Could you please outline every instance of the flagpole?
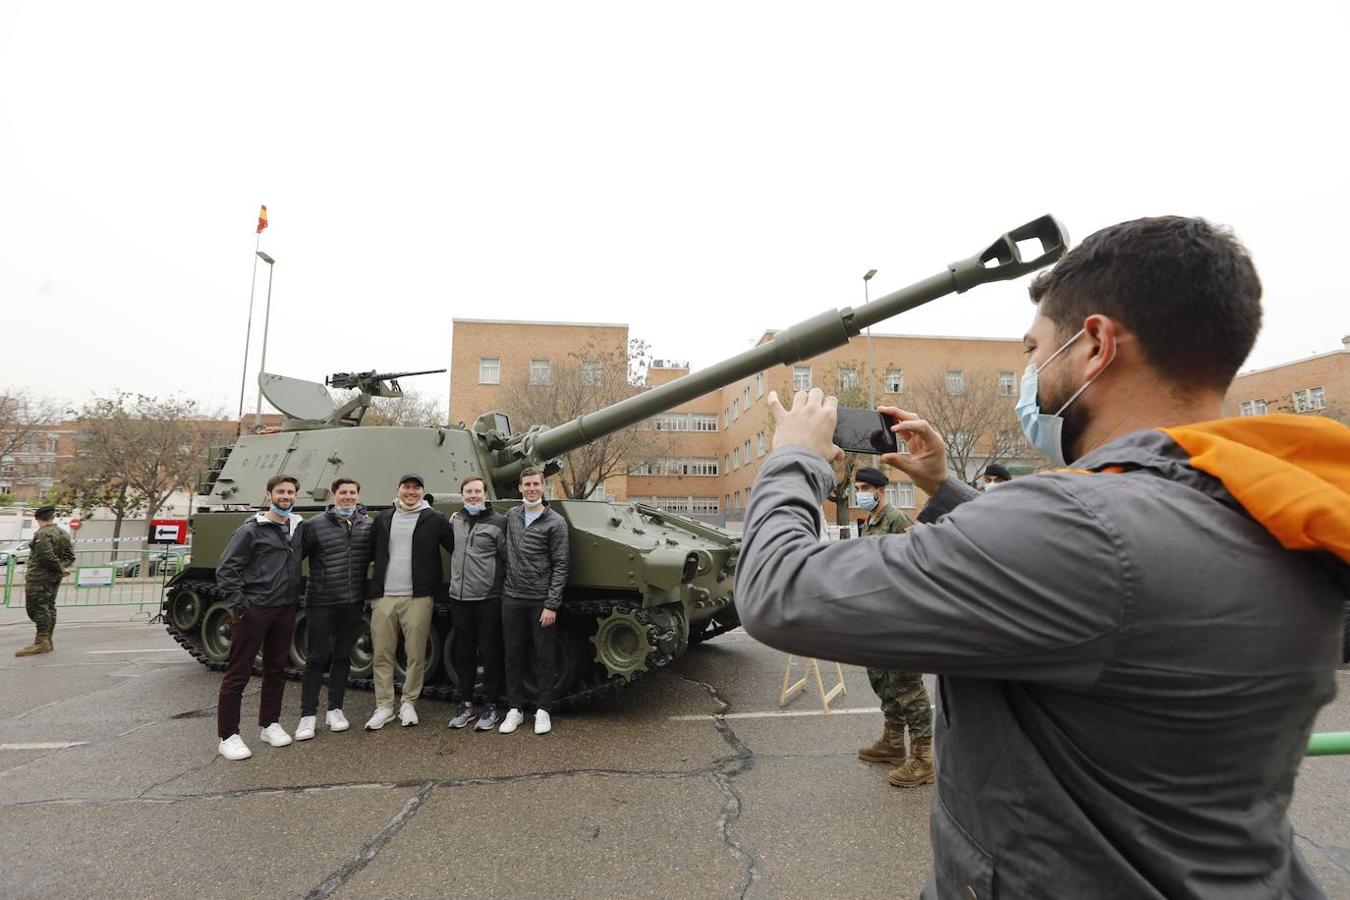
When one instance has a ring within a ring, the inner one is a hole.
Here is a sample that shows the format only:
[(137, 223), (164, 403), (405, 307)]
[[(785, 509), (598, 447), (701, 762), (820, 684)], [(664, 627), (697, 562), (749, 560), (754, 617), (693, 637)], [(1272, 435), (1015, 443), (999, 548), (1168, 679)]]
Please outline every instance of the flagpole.
[(244, 390), (246, 382), (248, 365), (248, 354), (251, 337), (251, 319), (256, 287), (256, 270), (259, 258), (257, 253), (260, 248), (261, 230), (259, 230), (255, 244), (255, 252), (254, 256), (246, 332), (246, 339), (242, 369), (238, 413), (236, 424), (236, 439), (240, 436), (242, 428), (242, 412), (244, 400)]

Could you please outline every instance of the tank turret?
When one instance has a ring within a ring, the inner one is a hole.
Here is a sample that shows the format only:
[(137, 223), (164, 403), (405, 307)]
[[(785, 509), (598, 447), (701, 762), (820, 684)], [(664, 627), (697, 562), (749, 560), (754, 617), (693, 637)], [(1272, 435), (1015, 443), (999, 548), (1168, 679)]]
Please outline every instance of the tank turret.
[[(945, 295), (1029, 273), (1058, 259), (1067, 249), (1067, 234), (1052, 216), (1044, 216), (1007, 233), (980, 252), (928, 278), (861, 306), (824, 312), (777, 333), (772, 339), (722, 362), (556, 426), (534, 423), (518, 430), (504, 412), (485, 412), (471, 426), (377, 427), (361, 424), (373, 397), (402, 396), (397, 379), (423, 373), (338, 373), (320, 384), (265, 373), (259, 387), (287, 417), (281, 429), (241, 436), (232, 446), (216, 450), (199, 488), (201, 510), (192, 518), (192, 567), (172, 580), (161, 607), (169, 632), (204, 664), (222, 669), (228, 656), (231, 616), (215, 586), (214, 568), (231, 532), (262, 499), (267, 479), (281, 473), (301, 481), (296, 508), (302, 515), (322, 512), (328, 500), (328, 485), (340, 474), (364, 484), (363, 501), (372, 508), (390, 505), (399, 476), (411, 470), (421, 474), (438, 510), (450, 515), (460, 508), (459, 484), (470, 475), (485, 478), (492, 501), (503, 510), (515, 504), (520, 470), (533, 464), (555, 472), (564, 453), (757, 372), (806, 360), (845, 343), (871, 325)], [(739, 541), (719, 528), (642, 504), (567, 499), (550, 502), (569, 522), (571, 566), (559, 622), (558, 697), (572, 703), (594, 699), (670, 662), (693, 645), (737, 626), (732, 590)], [(426, 695), (448, 699), (455, 688), (447, 601), (437, 601), (428, 650)], [(352, 686), (369, 689), (373, 660), (368, 616), (353, 652)], [(306, 654), (303, 621), (297, 624), (290, 676), (300, 678)], [(358, 390), (356, 398), (335, 404), (327, 387)]]

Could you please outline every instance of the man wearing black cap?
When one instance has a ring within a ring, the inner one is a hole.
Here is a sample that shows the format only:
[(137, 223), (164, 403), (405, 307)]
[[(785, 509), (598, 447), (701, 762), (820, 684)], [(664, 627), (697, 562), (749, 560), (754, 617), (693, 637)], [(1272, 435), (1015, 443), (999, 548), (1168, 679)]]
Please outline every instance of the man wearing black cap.
[(427, 503), (423, 478), (411, 472), (401, 477), (394, 505), (380, 512), (374, 519), (372, 554), (375, 572), (370, 587), (376, 709), (364, 728), (377, 731), (394, 718), (394, 671), (400, 632), (404, 640), (406, 660), (402, 698), (397, 715), (403, 727), (419, 724), (414, 704), (419, 698), (425, 675), (426, 646), (430, 629), (434, 596), (444, 588), (441, 549), (453, 550), (453, 536), (448, 519)]
[(44, 506), (35, 511), (34, 517), (40, 527), (31, 541), (31, 550), (25, 573), (25, 594), (27, 615), (36, 625), (35, 641), (15, 652), (20, 657), (47, 653), (53, 650), (52, 636), (56, 622), (55, 599), (62, 579), (69, 571), (75, 560), (70, 539), (54, 522), (56, 510), (53, 506)]
[(981, 490), (986, 492), (1001, 484), (1009, 482), (1012, 478), (1010, 471), (1005, 466), (994, 464), (986, 467), (981, 480)]
[[(869, 681), (881, 700), (884, 723), (883, 737), (859, 750), (859, 757), (867, 761), (893, 764), (887, 778), (894, 786), (907, 787), (930, 783), (934, 777), (932, 758), (932, 718), (931, 703), (920, 673), (874, 668), (868, 668)], [(855, 477), (855, 494), (860, 508), (869, 513), (860, 530), (862, 536), (903, 533), (913, 525), (912, 520), (900, 510), (887, 504), (885, 493), (889, 478), (879, 469), (868, 467), (859, 470)], [(910, 749), (906, 754), (905, 739), (906, 725), (909, 729)]]

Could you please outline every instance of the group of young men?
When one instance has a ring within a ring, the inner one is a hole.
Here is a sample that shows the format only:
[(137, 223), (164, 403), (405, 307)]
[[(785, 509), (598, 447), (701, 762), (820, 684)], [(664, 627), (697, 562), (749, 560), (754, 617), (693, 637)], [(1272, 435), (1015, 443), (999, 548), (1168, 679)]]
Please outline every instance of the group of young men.
[[(299, 483), (292, 476), (276, 476), (267, 483), (268, 509), (250, 518), (235, 531), (217, 567), (217, 584), (230, 604), (233, 622), (230, 652), (218, 699), (219, 754), (234, 761), (252, 756), (239, 731), (241, 697), (259, 650), (262, 654), (263, 683), (259, 710), (260, 740), (276, 748), (315, 737), (322, 676), (330, 677), (325, 726), (335, 733), (351, 727), (342, 710), (352, 654), (367, 599), (370, 603), (376, 708), (364, 728), (376, 731), (397, 718), (404, 727), (420, 723), (416, 708), (424, 682), (434, 599), (448, 583), (453, 638), (449, 665), (459, 705), (448, 727), (512, 733), (524, 722), (526, 650), (531, 647), (537, 683), (534, 731), (540, 735), (550, 732), (555, 681), (557, 616), (568, 574), (568, 525), (545, 501), (542, 470), (526, 467), (519, 478), (522, 503), (504, 514), (491, 507), (483, 478), (469, 476), (459, 485), (464, 507), (448, 518), (430, 506), (422, 476), (412, 473), (401, 477), (393, 505), (371, 517), (360, 501), (360, 483), (342, 476), (331, 484), (331, 503), (324, 513), (305, 519), (293, 511)], [(285, 674), (297, 613), (303, 602), (308, 647), (299, 720), (293, 738), (280, 723)], [(402, 693), (396, 706), (395, 674), (400, 646), (405, 660)], [(475, 689), (481, 664), (483, 706), (475, 707)], [(442, 549), (451, 557), (448, 580), (442, 564)], [(309, 562), (308, 579), (302, 579), (303, 561)]]

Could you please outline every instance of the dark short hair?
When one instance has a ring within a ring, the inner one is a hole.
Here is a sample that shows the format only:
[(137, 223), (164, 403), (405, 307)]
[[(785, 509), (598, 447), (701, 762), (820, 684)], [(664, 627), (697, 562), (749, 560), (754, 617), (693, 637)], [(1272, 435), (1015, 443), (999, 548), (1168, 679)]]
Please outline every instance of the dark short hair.
[(486, 488), (486, 481), (482, 476), (476, 475), (470, 475), (462, 480), (460, 484), (460, 492), (462, 493), (465, 486), (470, 483), (476, 481), (482, 482)]
[(57, 511), (56, 507), (52, 506), (43, 506), (36, 509), (34, 513), (34, 518), (39, 521), (49, 521), (55, 518)]
[(993, 477), (998, 478), (1004, 481), (1010, 481), (1012, 478), (1011, 472), (1005, 466), (997, 464), (993, 464), (986, 467), (984, 473), (984, 477)]
[(1145, 358), (1162, 376), (1183, 390), (1189, 387), (1226, 389), (1252, 348), (1261, 324), (1261, 282), (1249, 253), (1230, 230), (1197, 218), (1166, 216), (1132, 220), (1105, 228), (1089, 236), (1051, 269), (1038, 275), (1029, 286), (1031, 299), (1054, 324), (1061, 340), (1078, 331), (1086, 317), (1100, 313), (1120, 322), (1138, 338)]
[(543, 469), (536, 466), (527, 466), (521, 470), (519, 477), (519, 482), (523, 482), (526, 477), (537, 475), (542, 478), (543, 474)]
[(349, 477), (338, 477), (331, 483), (330, 492), (334, 493), (342, 486), (346, 484), (354, 484), (359, 493), (361, 486), (357, 480)]
[(300, 487), (298, 479), (294, 476), (286, 475), (277, 475), (268, 479), (266, 486), (266, 490), (269, 494), (279, 484), (285, 482), (290, 482), (298, 493)]

